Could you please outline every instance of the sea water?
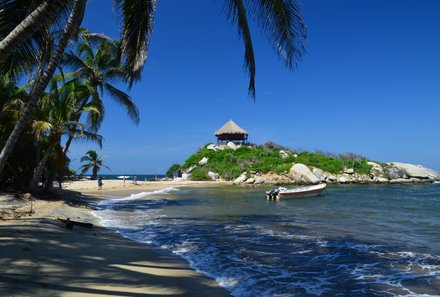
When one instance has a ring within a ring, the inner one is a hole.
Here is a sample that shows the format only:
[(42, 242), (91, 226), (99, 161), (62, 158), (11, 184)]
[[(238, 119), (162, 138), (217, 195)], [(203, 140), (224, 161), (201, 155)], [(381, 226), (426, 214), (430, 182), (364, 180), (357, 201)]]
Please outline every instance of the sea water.
[(105, 226), (118, 232), (130, 239), (166, 249), (187, 260), (193, 268), (214, 279), (235, 296), (440, 296), (440, 185), (364, 185), (348, 186), (329, 186), (322, 195), (311, 198), (296, 198), (270, 202), (264, 198), (265, 188), (231, 187), (188, 188), (182, 189), (169, 188), (161, 191), (136, 193), (126, 198), (102, 201), (96, 212)]

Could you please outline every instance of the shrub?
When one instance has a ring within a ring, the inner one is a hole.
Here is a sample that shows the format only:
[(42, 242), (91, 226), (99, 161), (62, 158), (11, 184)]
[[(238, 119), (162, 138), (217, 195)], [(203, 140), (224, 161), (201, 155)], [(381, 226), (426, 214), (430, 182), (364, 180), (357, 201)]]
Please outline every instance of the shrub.
[(287, 158), (283, 159), (279, 153), (279, 148), (287, 148), (271, 143), (253, 148), (247, 147), (241, 147), (235, 150), (228, 148), (221, 150), (208, 150), (205, 146), (189, 157), (181, 167), (186, 169), (198, 163), (202, 158), (206, 157), (210, 160), (202, 167), (197, 167), (192, 173), (192, 180), (208, 180), (207, 171), (217, 172), (221, 177), (227, 180), (231, 180), (236, 178), (244, 171), (257, 171), (263, 173), (267, 173), (273, 171), (279, 174), (289, 171), (293, 163), (301, 163), (305, 165), (320, 168), (325, 171), (335, 174), (341, 173), (346, 168), (354, 168), (357, 173), (364, 174), (369, 173), (371, 167), (367, 163), (365, 158), (352, 153), (338, 155), (320, 152), (300, 152), (296, 158), (291, 155)]

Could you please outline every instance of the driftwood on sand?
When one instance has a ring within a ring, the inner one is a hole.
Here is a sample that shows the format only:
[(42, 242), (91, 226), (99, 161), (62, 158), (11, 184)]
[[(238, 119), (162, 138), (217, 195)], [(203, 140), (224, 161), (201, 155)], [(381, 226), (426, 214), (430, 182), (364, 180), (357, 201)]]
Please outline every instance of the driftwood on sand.
[(70, 218), (64, 219), (58, 218), (58, 220), (64, 223), (67, 229), (72, 230), (74, 226), (77, 226), (85, 228), (92, 228), (94, 225), (91, 223), (87, 223), (76, 221), (70, 220)]

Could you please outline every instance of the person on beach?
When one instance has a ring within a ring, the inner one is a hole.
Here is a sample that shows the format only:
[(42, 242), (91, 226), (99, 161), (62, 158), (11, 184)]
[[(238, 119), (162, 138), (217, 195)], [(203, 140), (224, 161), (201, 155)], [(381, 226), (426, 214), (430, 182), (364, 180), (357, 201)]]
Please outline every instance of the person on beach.
[(133, 184), (137, 185), (137, 176), (134, 176), (133, 179)]
[(98, 190), (102, 190), (103, 182), (101, 177), (99, 177), (97, 183), (98, 181)]

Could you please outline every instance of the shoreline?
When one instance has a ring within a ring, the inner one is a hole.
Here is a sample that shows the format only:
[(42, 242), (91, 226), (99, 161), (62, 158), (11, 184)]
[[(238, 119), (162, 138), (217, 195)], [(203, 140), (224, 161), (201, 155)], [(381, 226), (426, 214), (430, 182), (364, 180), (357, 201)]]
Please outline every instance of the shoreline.
[[(97, 187), (76, 192), (72, 189), (62, 190), (56, 189), (57, 197), (52, 200), (37, 200), (33, 202), (33, 214), (25, 213), (30, 210), (30, 203), (18, 200), (11, 194), (0, 193), (0, 210), (13, 207), (16, 214), (22, 214), (19, 218), (0, 218), (0, 296), (95, 296), (109, 295), (114, 296), (142, 296), (161, 295), (184, 296), (230, 296), (229, 292), (213, 280), (191, 268), (185, 260), (161, 248), (131, 240), (112, 230), (102, 226), (91, 207), (103, 199), (120, 197), (125, 191), (142, 190), (156, 190), (167, 188), (168, 184), (140, 188), (134, 185), (121, 190), (113, 188), (97, 192)], [(77, 221), (93, 223), (94, 227), (90, 229), (75, 227), (69, 231), (57, 218), (70, 218)]]

